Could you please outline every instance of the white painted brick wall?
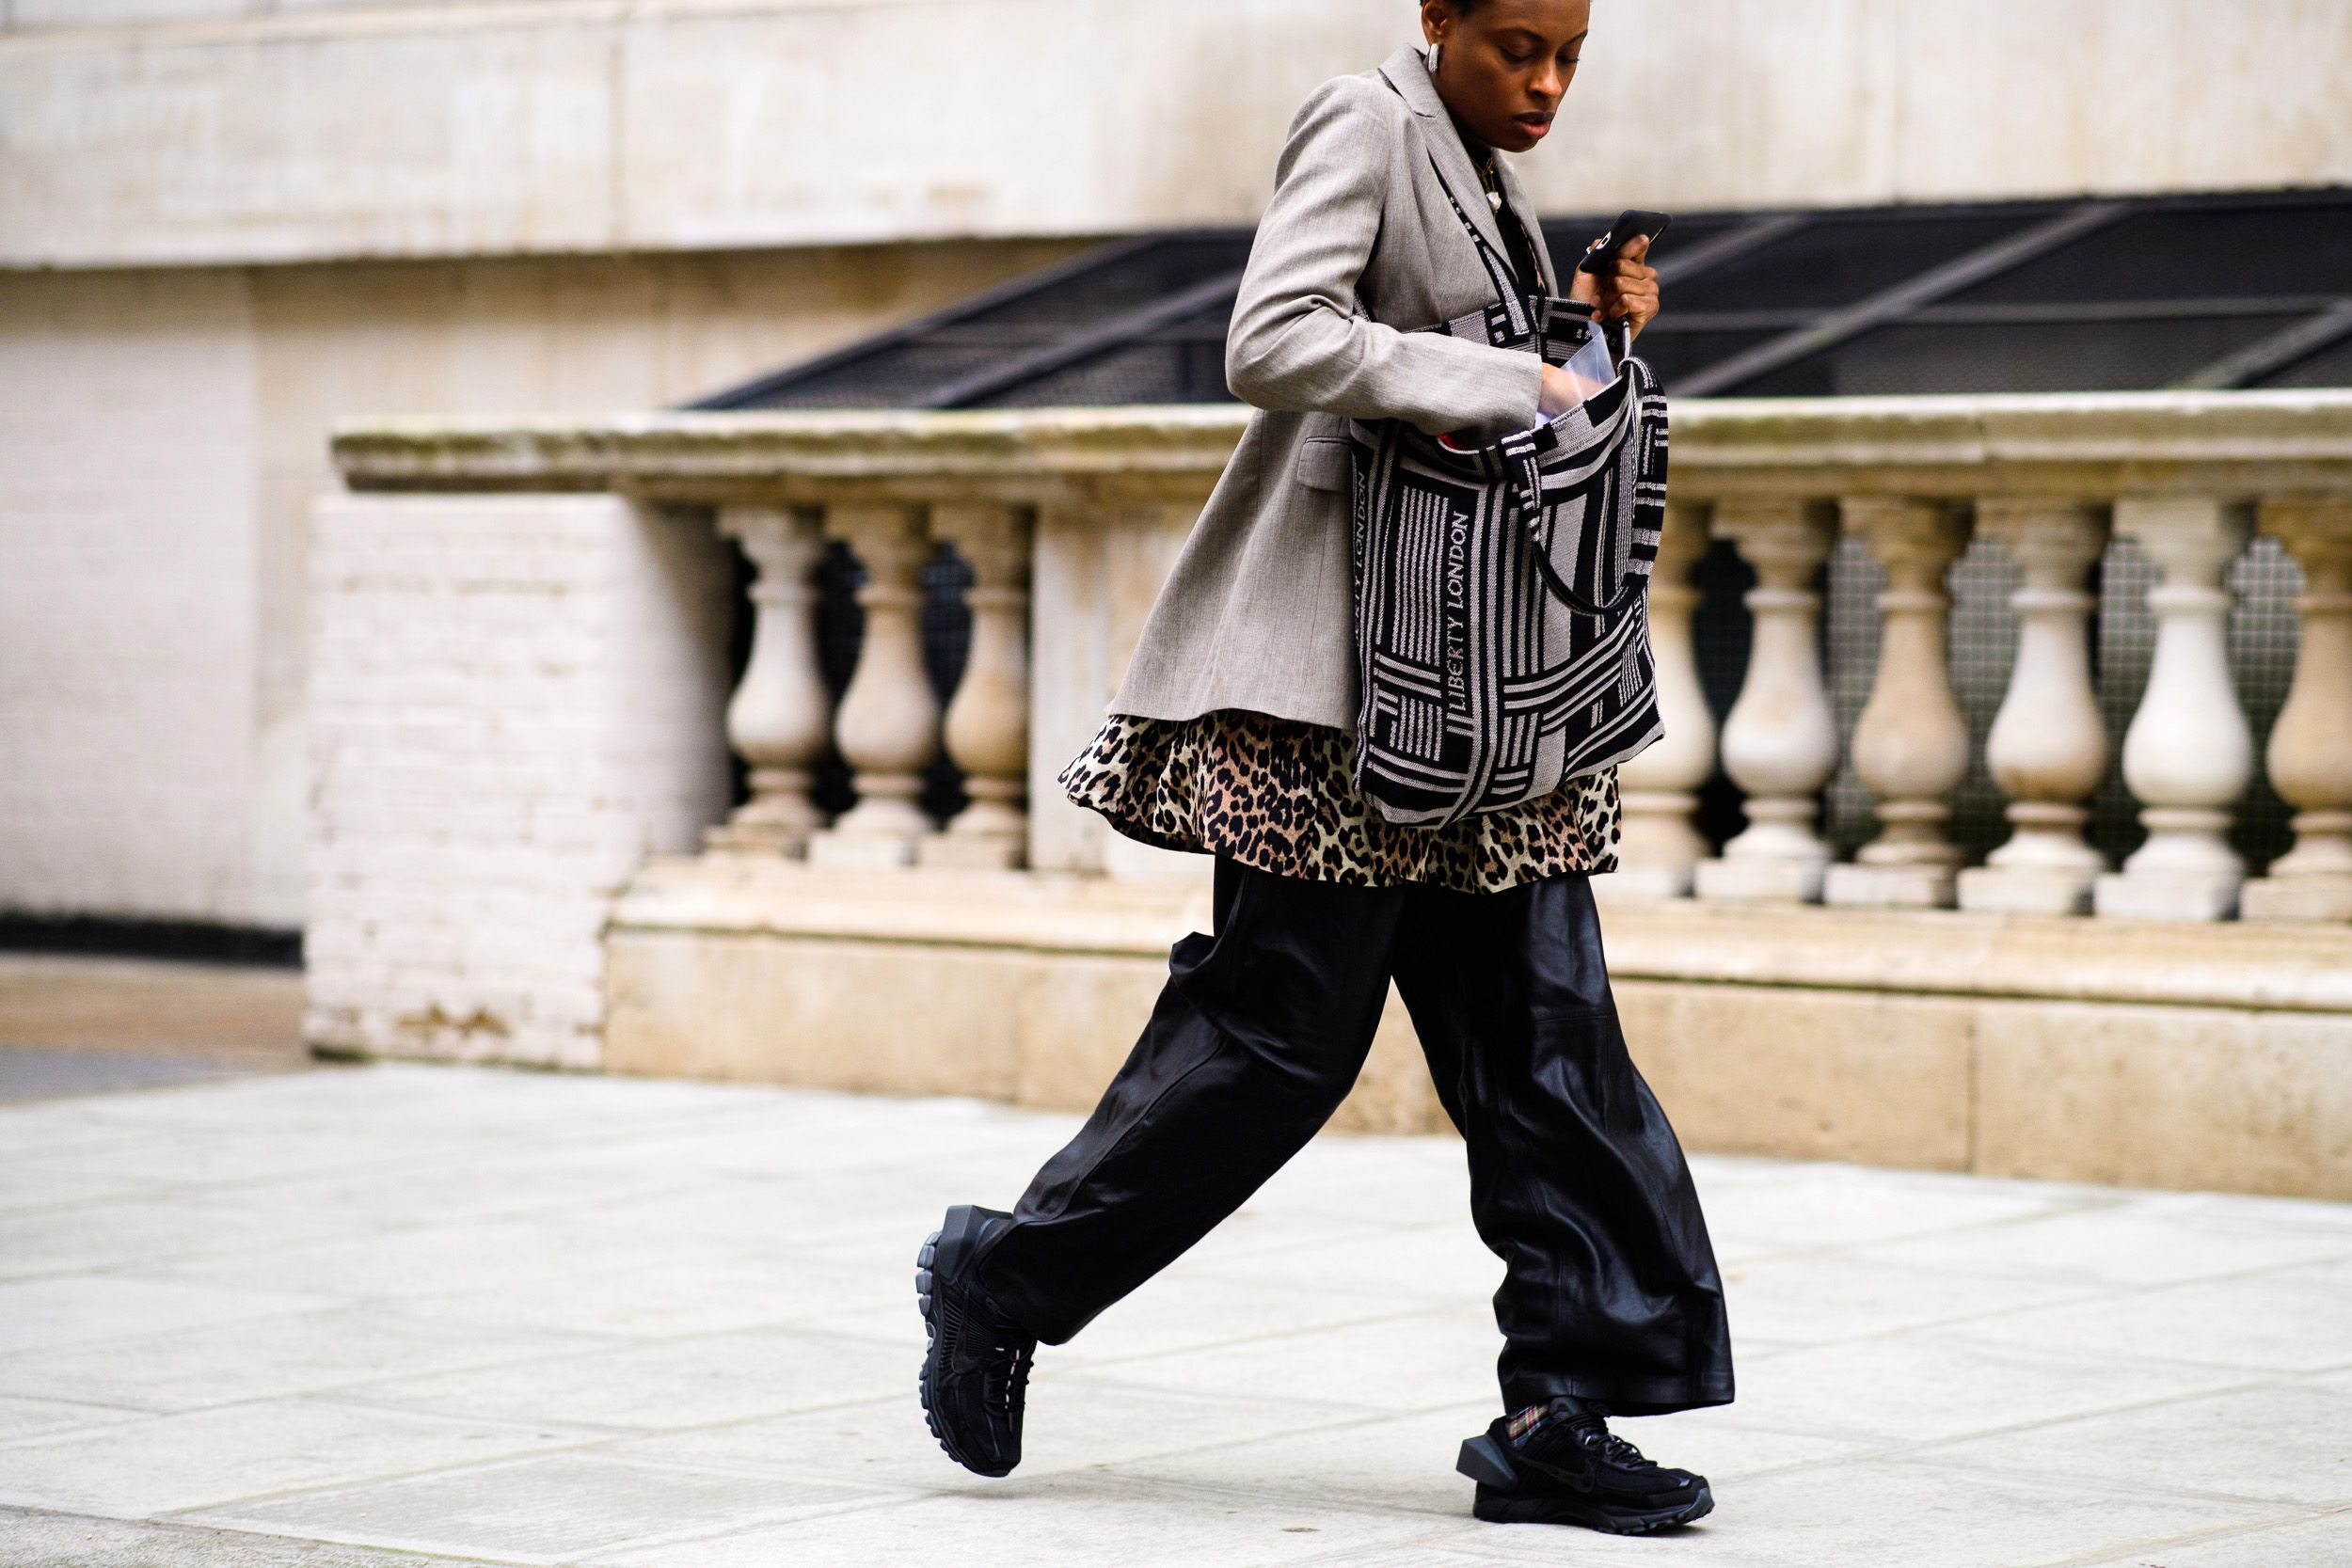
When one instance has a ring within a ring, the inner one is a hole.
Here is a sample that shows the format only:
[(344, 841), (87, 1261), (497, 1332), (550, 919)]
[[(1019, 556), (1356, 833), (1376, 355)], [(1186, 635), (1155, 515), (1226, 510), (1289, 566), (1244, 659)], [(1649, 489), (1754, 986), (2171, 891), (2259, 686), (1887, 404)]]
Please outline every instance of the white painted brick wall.
[(649, 852), (688, 850), (726, 808), (725, 649), (731, 606), (728, 551), (704, 519), (654, 513), (611, 496), (328, 496), (315, 505), (311, 544), (310, 715), (313, 780), (309, 827), (308, 1032), (312, 1044), (363, 1053), (592, 1067), (598, 1062), (603, 1017), (602, 930), (610, 900)]

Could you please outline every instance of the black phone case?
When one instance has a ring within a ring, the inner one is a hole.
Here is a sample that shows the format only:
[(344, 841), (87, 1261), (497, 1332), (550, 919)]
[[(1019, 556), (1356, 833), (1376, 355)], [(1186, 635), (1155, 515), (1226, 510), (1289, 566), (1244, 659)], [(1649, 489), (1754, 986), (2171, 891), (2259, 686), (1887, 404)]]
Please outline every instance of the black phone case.
[(1630, 209), (1623, 212), (1603, 239), (1603, 244), (1584, 256), (1578, 264), (1577, 271), (1596, 275), (1615, 259), (1622, 246), (1639, 235), (1646, 235), (1653, 243), (1670, 228), (1671, 216), (1665, 213)]

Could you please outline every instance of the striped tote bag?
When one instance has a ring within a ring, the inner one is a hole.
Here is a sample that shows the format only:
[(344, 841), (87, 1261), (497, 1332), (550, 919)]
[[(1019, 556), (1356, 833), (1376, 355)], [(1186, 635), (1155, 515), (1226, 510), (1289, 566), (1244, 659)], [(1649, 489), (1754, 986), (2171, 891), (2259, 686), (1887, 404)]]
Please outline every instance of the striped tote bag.
[(1625, 352), (1622, 324), (1595, 327), (1584, 306), (1568, 301), (1505, 294), (1505, 306), (1433, 328), (1538, 353), (1557, 363), (1592, 330), (1606, 330), (1619, 350), (1616, 377), (1581, 405), (1488, 446), (1462, 449), (1397, 420), (1352, 420), (1355, 626), (1360, 693), (1353, 772), (1358, 789), (1388, 821), (1433, 828), (1546, 795), (1570, 779), (1629, 759), (1663, 736), (1647, 617), (1648, 587), (1662, 528), (1668, 450), (1667, 404), (1647, 365)]

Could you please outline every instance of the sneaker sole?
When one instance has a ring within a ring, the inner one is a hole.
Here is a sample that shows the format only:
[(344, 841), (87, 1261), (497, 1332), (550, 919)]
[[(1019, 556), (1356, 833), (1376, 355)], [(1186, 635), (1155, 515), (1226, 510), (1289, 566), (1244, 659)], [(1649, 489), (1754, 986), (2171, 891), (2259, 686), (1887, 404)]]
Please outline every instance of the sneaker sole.
[(996, 1478), (1009, 1473), (1009, 1467), (987, 1468), (975, 1464), (956, 1448), (939, 1420), (932, 1396), (938, 1345), (932, 1285), (935, 1273), (955, 1274), (963, 1266), (988, 1218), (976, 1205), (957, 1205), (947, 1211), (941, 1229), (931, 1232), (917, 1253), (915, 1284), (917, 1298), (927, 1335), (927, 1348), (918, 1377), (918, 1388), (928, 1428), (948, 1457), (975, 1473)]
[(1613, 1534), (1645, 1534), (1693, 1522), (1713, 1511), (1711, 1490), (1703, 1482), (1692, 1501), (1674, 1508), (1645, 1513), (1613, 1509), (1558, 1495), (1515, 1496), (1518, 1474), (1495, 1438), (1484, 1434), (1464, 1441), (1457, 1461), (1456, 1470), (1479, 1482), (1471, 1513), (1483, 1522), (1574, 1524)]
[(1490, 1493), (1483, 1486), (1473, 1502), (1472, 1516), (1486, 1522), (1511, 1523), (1573, 1524), (1609, 1533), (1629, 1535), (1646, 1534), (1690, 1524), (1710, 1513), (1713, 1507), (1710, 1491), (1703, 1485), (1692, 1502), (1674, 1509), (1646, 1513), (1622, 1513), (1559, 1496), (1523, 1497)]

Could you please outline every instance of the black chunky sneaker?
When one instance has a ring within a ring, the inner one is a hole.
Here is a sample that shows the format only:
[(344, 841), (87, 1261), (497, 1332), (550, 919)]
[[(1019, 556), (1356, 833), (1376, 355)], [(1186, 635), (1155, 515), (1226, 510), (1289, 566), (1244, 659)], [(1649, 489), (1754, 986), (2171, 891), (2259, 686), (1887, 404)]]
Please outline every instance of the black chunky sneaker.
[(1008, 1212), (961, 1204), (947, 1210), (943, 1227), (925, 1241), (917, 1259), (916, 1289), (929, 1339), (918, 1385), (930, 1429), (949, 1457), (978, 1474), (996, 1478), (1007, 1474), (1019, 1463), (1025, 1386), (1037, 1341), (1000, 1311), (973, 1277), (973, 1259), (979, 1242), (992, 1225), (1010, 1220)]
[(1464, 1441), (1456, 1468), (1478, 1482), (1472, 1513), (1479, 1519), (1493, 1522), (1572, 1523), (1613, 1533), (1640, 1534), (1690, 1523), (1711, 1512), (1713, 1502), (1706, 1479), (1688, 1471), (1659, 1466), (1630, 1443), (1608, 1432), (1604, 1405), (1568, 1396), (1557, 1396), (1540, 1410), (1497, 1418), (1484, 1434)]

